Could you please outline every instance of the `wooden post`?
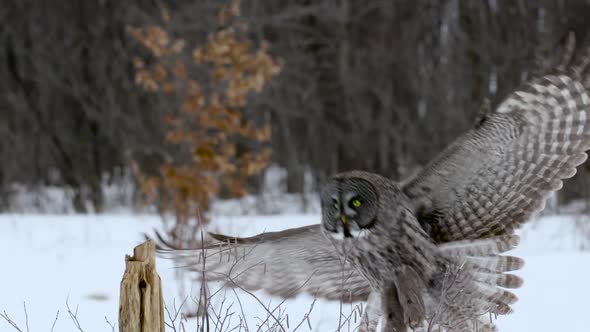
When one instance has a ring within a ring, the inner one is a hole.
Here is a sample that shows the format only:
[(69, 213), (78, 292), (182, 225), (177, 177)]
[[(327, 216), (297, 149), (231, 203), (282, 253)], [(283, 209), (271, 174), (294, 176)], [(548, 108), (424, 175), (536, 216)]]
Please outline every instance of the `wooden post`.
[(120, 332), (165, 332), (164, 325), (164, 309), (161, 286), (161, 280), (156, 270), (155, 261), (155, 245), (152, 240), (148, 240), (134, 248), (133, 256), (125, 255), (126, 268), (120, 286), (119, 325)]

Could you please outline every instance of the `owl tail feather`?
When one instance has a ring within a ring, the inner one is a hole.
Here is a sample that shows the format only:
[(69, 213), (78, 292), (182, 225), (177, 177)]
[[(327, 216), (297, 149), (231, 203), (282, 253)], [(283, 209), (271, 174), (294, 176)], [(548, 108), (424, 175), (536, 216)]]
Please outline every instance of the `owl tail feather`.
[[(443, 284), (444, 293), (438, 299), (439, 303), (443, 303), (446, 320), (458, 325), (466, 324), (464, 330), (469, 331), (477, 325), (478, 331), (494, 331), (495, 327), (484, 319), (466, 319), (480, 316), (497, 315), (504, 315), (512, 312), (511, 305), (517, 301), (517, 297), (507, 289), (519, 288), (522, 284), (522, 278), (506, 272), (520, 270), (524, 265), (524, 261), (520, 258), (503, 254), (518, 245), (519, 240), (518, 236), (511, 235), (468, 241), (457, 241), (439, 245), (442, 254), (450, 263), (449, 269), (446, 274), (451, 276), (452, 282), (447, 282), (446, 288)], [(462, 331), (459, 327), (457, 330)]]

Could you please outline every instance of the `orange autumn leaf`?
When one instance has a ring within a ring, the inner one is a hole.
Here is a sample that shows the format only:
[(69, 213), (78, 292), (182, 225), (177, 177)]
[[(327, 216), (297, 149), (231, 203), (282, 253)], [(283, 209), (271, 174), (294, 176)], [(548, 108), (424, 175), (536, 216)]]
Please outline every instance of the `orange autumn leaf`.
[[(153, 24), (142, 27), (131, 27), (127, 29), (129, 36), (150, 53), (150, 61), (137, 57), (132, 60), (135, 70), (136, 84), (146, 90), (163, 94), (178, 106), (164, 120), (168, 127), (165, 139), (171, 149), (179, 150), (184, 157), (161, 165), (159, 176), (140, 177), (140, 189), (166, 209), (174, 213), (178, 223), (185, 223), (210, 207), (211, 200), (223, 190), (236, 198), (248, 192), (248, 179), (260, 173), (270, 162), (271, 151), (267, 144), (271, 137), (272, 129), (268, 120), (255, 125), (245, 116), (245, 108), (251, 95), (261, 92), (280, 71), (283, 62), (269, 54), (266, 42), (257, 47), (245, 34), (247, 27), (239, 21), (239, 0), (233, 0), (219, 12), (218, 18), (221, 28), (210, 34), (202, 46), (187, 45), (187, 40), (191, 40), (191, 36), (176, 36), (167, 30), (175, 18), (170, 15), (167, 9), (162, 9), (162, 25)], [(209, 77), (198, 76), (196, 72), (207, 72)]]

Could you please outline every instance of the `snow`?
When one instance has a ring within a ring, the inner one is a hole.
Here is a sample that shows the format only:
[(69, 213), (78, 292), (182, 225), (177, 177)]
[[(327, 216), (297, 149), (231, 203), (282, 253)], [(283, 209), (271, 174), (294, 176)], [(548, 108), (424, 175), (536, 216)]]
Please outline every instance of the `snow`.
[[(133, 247), (142, 241), (142, 233), (149, 233), (161, 224), (159, 216), (122, 214), (112, 215), (0, 215), (0, 250), (3, 254), (0, 272), (0, 312), (5, 312), (25, 331), (25, 314), (22, 306), (25, 301), (30, 331), (50, 331), (58, 309), (60, 314), (53, 331), (77, 331), (67, 312), (66, 298), (72, 311), (76, 311), (81, 328), (86, 332), (111, 330), (105, 319), (117, 324), (119, 282), (124, 270), (124, 256), (132, 251)], [(590, 221), (571, 216), (547, 216), (527, 225), (522, 231), (522, 244), (512, 253), (526, 259), (526, 267), (517, 273), (526, 279), (523, 287), (515, 291), (520, 299), (514, 307), (515, 313), (498, 319), (496, 323), (502, 332), (547, 331), (588, 332), (587, 319), (590, 295), (590, 251), (584, 251), (590, 241), (574, 225)], [(318, 214), (306, 215), (289, 214), (273, 216), (218, 216), (213, 218), (216, 230), (238, 235), (247, 235), (316, 223), (320, 220)], [(341, 310), (338, 303), (317, 300), (308, 321), (314, 331), (333, 331), (337, 329), (339, 311), (347, 315), (355, 308), (345, 304)], [(167, 307), (178, 306), (191, 288), (193, 294), (198, 293), (198, 283), (184, 284), (187, 291), (179, 293), (179, 284), (175, 277), (177, 271), (168, 260), (159, 259), (157, 267), (162, 279)], [(309, 295), (285, 301), (281, 307), (288, 313), (291, 330), (303, 319), (313, 301)], [(251, 331), (266, 317), (261, 305), (250, 295), (241, 292), (239, 296)], [(236, 312), (231, 324), (237, 324), (239, 308), (232, 291), (228, 291), (225, 306), (234, 301), (232, 310)], [(281, 299), (267, 296), (262, 292), (255, 292), (262, 302), (273, 307), (281, 303)], [(12, 331), (11, 326), (0, 317), (0, 331)], [(187, 330), (195, 331), (195, 320), (188, 320)], [(304, 322), (297, 331), (309, 331), (308, 323)], [(343, 331), (354, 331), (353, 326), (344, 326)], [(187, 307), (194, 308), (195, 304), (189, 299)], [(223, 290), (217, 298), (223, 298)]]

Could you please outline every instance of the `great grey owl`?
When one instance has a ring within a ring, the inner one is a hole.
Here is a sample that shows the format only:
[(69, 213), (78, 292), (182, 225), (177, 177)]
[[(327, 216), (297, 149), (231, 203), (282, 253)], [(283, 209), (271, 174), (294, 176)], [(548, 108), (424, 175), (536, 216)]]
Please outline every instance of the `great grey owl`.
[(360, 329), (366, 331), (374, 331), (380, 318), (383, 331), (404, 331), (434, 326), (442, 331), (495, 331), (495, 326), (483, 314), (508, 314), (517, 298), (508, 289), (520, 287), (522, 280), (509, 272), (523, 267), (522, 259), (502, 254), (518, 244), (514, 230), (543, 208), (548, 195), (562, 187), (562, 180), (574, 176), (577, 166), (586, 161), (585, 151), (590, 148), (590, 97), (588, 93), (590, 52), (586, 51), (577, 61), (567, 61), (551, 73), (529, 81), (508, 96), (493, 110), (486, 111), (473, 129), (460, 137), (420, 172), (403, 183), (397, 183), (375, 174), (355, 171), (334, 175), (323, 187), (321, 194), (322, 219), (320, 224), (243, 238), (210, 234), (217, 242), (206, 246), (205, 250), (169, 250), (171, 255), (182, 260), (188, 268), (205, 272), (208, 280), (224, 280), (228, 286), (239, 286), (246, 289), (262, 289), (284, 298), (305, 292), (321, 298), (345, 301), (368, 301)]

